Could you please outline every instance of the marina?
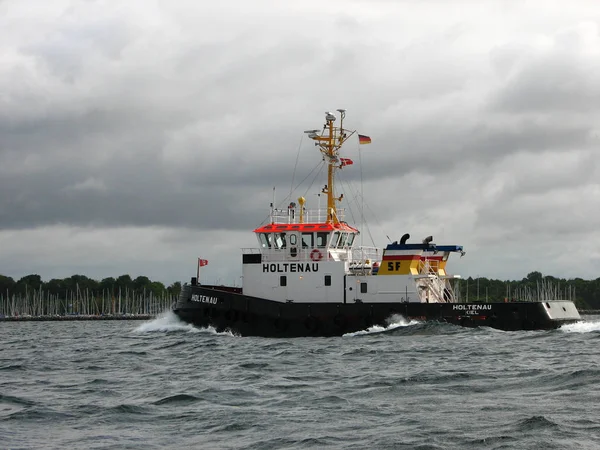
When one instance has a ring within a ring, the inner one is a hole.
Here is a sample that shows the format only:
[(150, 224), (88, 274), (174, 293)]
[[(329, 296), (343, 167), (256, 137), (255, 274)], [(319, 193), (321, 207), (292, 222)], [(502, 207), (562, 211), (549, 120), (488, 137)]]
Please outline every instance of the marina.
[(177, 297), (166, 292), (158, 296), (151, 292), (139, 292), (127, 290), (117, 291), (115, 296), (106, 291), (74, 290), (68, 290), (59, 295), (50, 293), (47, 289), (28, 290), (24, 295), (14, 294), (0, 295), (0, 321), (62, 321), (85, 320), (147, 320), (170, 308), (175, 301)]
[(27, 315), (21, 316), (0, 316), (0, 322), (36, 322), (59, 321), (90, 321), (113, 320), (150, 320), (156, 316), (152, 314), (137, 314), (115, 315), (110, 314), (106, 315), (51, 315), (31, 316)]

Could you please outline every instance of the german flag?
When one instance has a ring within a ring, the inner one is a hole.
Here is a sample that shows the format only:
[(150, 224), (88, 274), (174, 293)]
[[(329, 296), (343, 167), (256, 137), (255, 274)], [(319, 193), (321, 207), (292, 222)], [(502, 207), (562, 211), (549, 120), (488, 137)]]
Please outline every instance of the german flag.
[(359, 142), (359, 144), (369, 144), (371, 143), (371, 139), (369, 136), (358, 134)]

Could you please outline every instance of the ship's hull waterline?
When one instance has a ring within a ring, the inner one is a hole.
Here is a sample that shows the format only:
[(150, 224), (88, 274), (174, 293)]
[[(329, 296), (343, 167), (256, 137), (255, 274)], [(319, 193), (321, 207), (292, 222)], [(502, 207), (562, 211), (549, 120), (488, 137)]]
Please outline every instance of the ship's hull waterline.
[(183, 320), (200, 327), (212, 326), (219, 331), (229, 330), (237, 335), (246, 336), (278, 337), (337, 336), (366, 329), (375, 325), (385, 327), (402, 318), (406, 320), (435, 321), (469, 327), (485, 326), (507, 331), (524, 330), (555, 329), (565, 324), (581, 320), (573, 302), (558, 300), (539, 302), (477, 303), (407, 303), (397, 302), (375, 303), (309, 303), (291, 302), (285, 303), (242, 295), (239, 289), (231, 288), (225, 290), (214, 287), (195, 285), (184, 285), (180, 298), (174, 308), (175, 314)]

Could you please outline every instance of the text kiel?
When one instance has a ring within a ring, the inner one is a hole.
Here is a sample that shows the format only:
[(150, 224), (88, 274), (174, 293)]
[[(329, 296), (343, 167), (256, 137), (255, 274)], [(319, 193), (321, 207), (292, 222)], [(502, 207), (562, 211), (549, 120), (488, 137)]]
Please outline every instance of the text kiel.
[(453, 310), (457, 310), (462, 311), (467, 315), (477, 315), (485, 311), (492, 311), (492, 304), (453, 304)]

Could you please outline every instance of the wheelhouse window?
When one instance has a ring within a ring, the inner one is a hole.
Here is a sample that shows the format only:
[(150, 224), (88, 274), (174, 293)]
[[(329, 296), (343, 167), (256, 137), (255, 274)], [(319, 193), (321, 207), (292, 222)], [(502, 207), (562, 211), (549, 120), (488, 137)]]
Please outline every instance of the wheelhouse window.
[(333, 248), (334, 248), (338, 247), (338, 243), (340, 238), (340, 232), (338, 231), (334, 233), (333, 234), (333, 238), (332, 238), (330, 246)]
[(340, 239), (338, 243), (338, 247), (342, 248), (346, 246), (347, 244), (348, 233), (347, 233), (343, 232), (345, 233), (341, 233)]
[(281, 249), (286, 247), (286, 234), (284, 233), (277, 233), (279, 234), (275, 234), (275, 247)]
[(327, 246), (329, 234), (328, 232), (317, 232), (317, 247), (319, 248), (323, 248)]
[(263, 248), (271, 248), (272, 246), (271, 244), (272, 240), (271, 235), (268, 233), (261, 233), (259, 236), (262, 249)]
[(297, 243), (297, 238), (296, 234), (291, 234), (289, 237), (290, 246), (291, 245), (296, 245)]
[(354, 240), (356, 236), (356, 234), (354, 233), (350, 233), (348, 236), (348, 238), (346, 244), (348, 247), (352, 247)]
[(302, 247), (307, 248), (313, 248), (314, 246), (314, 234), (311, 232), (303, 232), (302, 235)]

